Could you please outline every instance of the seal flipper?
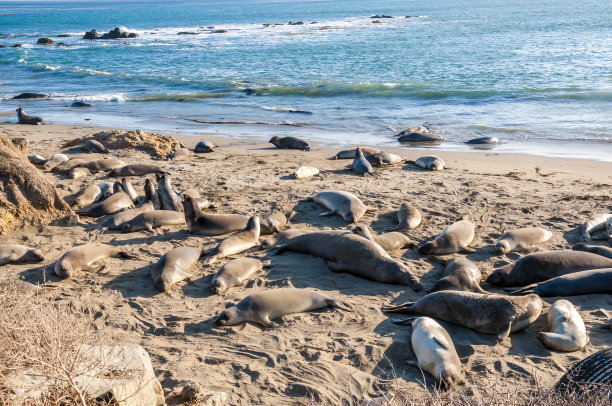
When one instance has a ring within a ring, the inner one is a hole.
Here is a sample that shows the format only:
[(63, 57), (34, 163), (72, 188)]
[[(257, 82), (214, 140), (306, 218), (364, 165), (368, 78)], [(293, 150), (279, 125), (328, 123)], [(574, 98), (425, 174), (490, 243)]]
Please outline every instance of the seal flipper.
[(353, 311), (352, 307), (348, 304), (346, 302), (336, 301), (332, 299), (327, 299), (326, 301), (327, 305), (333, 308), (337, 308), (346, 311)]
[(325, 216), (328, 217), (326, 216), (331, 216), (337, 213), (336, 212), (335, 210), (331, 210), (331, 211), (321, 213), (319, 216), (321, 217)]
[(525, 295), (529, 294), (534, 293), (534, 288), (538, 285), (536, 284), (532, 284), (521, 288), (520, 288), (516, 290), (510, 290), (514, 288), (505, 288), (504, 290), (509, 293), (507, 294), (510, 295)]
[(383, 312), (410, 313), (412, 312), (408, 311), (404, 311), (402, 310), (406, 310), (414, 304), (416, 302), (409, 302), (396, 306), (384, 306), (382, 309)]
[(420, 364), (419, 366), (418, 361), (411, 361), (410, 360), (406, 361), (406, 363), (407, 365), (415, 367), (420, 368)]
[(441, 339), (440, 337), (434, 336), (433, 339), (443, 348), (447, 350), (450, 350), (450, 347), (447, 342)]
[(475, 253), (476, 251), (476, 249), (466, 246), (460, 249), (461, 252), (470, 253)]
[(392, 319), (391, 321), (396, 324), (407, 325), (411, 325), (414, 320), (419, 317), (414, 316), (412, 317), (410, 317), (402, 319)]
[(505, 339), (509, 337), (511, 331), (512, 323), (514, 320), (514, 316), (512, 316), (506, 323), (502, 324), (498, 330), (497, 331), (497, 337), (496, 339), (498, 343), (502, 343)]
[(326, 260), (326, 263), (331, 271), (336, 273), (343, 272), (344, 270), (341, 263), (338, 261)]

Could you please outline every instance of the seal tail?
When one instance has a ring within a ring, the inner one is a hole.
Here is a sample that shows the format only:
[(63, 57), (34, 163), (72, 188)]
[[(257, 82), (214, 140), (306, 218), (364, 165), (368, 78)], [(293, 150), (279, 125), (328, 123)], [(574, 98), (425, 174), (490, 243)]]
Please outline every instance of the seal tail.
[(354, 311), (352, 307), (352, 306), (347, 303), (342, 301), (338, 301), (331, 299), (327, 299), (326, 302), (330, 307), (339, 309), (341, 310), (353, 312)]
[(415, 302), (409, 302), (396, 306), (384, 306), (382, 309), (383, 312), (392, 313), (411, 313), (410, 308)]
[(534, 289), (536, 285), (534, 284), (535, 285), (530, 285), (519, 289), (513, 290), (512, 289), (514, 288), (505, 288), (504, 290), (509, 293), (507, 294), (510, 295), (516, 296), (519, 295), (525, 295), (529, 294), (534, 293)]
[(411, 316), (413, 317), (409, 317), (401, 319), (392, 319), (392, 322), (396, 324), (407, 325), (411, 325), (414, 320), (418, 318), (418, 316)]

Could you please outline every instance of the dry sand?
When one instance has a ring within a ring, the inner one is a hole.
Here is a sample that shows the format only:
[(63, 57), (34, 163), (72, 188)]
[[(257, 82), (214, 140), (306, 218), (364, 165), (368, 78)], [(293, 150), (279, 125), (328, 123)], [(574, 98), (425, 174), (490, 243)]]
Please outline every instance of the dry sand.
[[(123, 246), (139, 256), (139, 260), (108, 259), (103, 270), (61, 280), (46, 269), (67, 249), (87, 242), (99, 221), (83, 217), (75, 226), (57, 225), (17, 230), (1, 238), (2, 242), (15, 242), (39, 248), (48, 256), (44, 263), (1, 266), (1, 275), (41, 283), (47, 277), (59, 300), (88, 303), (96, 310), (96, 326), (109, 332), (118, 343), (139, 343), (150, 353), (156, 373), (166, 392), (175, 389), (182, 380), (196, 381), (208, 388), (229, 393), (229, 404), (281, 404), (309, 403), (309, 397), (334, 403), (375, 397), (391, 386), (422, 392), (422, 373), (404, 361), (415, 359), (409, 340), (410, 327), (394, 325), (380, 309), (383, 305), (415, 300), (422, 296), (405, 287), (372, 282), (346, 274), (331, 273), (322, 259), (290, 252), (272, 258), (277, 265), (259, 272), (244, 288), (234, 288), (217, 297), (208, 290), (213, 275), (230, 257), (209, 266), (197, 265), (194, 276), (162, 294), (153, 286), (148, 265), (173, 247), (185, 245), (210, 249), (224, 237), (202, 237), (189, 234), (185, 227), (167, 227), (151, 232), (129, 233), (107, 232), (98, 241)], [(318, 217), (325, 209), (313, 203), (298, 203), (300, 199), (326, 189), (340, 189), (354, 193), (376, 211), (368, 212), (361, 221), (379, 232), (390, 226), (401, 203), (406, 201), (423, 211), (424, 222), (409, 234), (421, 242), (437, 235), (444, 227), (467, 215), (477, 226), (474, 253), (466, 256), (479, 265), (484, 278), (496, 267), (519, 258), (518, 253), (498, 257), (491, 246), (505, 229), (541, 225), (555, 232), (551, 240), (540, 246), (539, 250), (566, 249), (578, 241), (577, 227), (591, 214), (611, 211), (612, 169), (611, 163), (486, 152), (468, 153), (434, 152), (446, 161), (449, 169), (439, 172), (427, 172), (405, 163), (377, 170), (374, 176), (362, 178), (349, 171), (350, 160), (329, 160), (338, 150), (314, 145), (310, 152), (277, 149), (263, 140), (204, 137), (219, 145), (215, 152), (186, 162), (155, 161), (170, 173), (177, 191), (195, 187), (203, 196), (217, 203), (216, 213), (266, 214), (279, 209), (291, 214), (291, 229), (349, 229), (340, 216)], [(612, 316), (612, 296), (593, 295), (568, 298), (579, 308), (592, 341), (582, 350), (568, 354), (549, 350), (536, 339), (536, 333), (545, 327), (545, 313), (556, 298), (547, 299), (541, 318), (524, 331), (511, 334), (511, 348), (495, 344), (495, 338), (444, 322), (462, 360), (465, 376), (458, 388), (469, 393), (489, 390), (493, 384), (502, 382), (512, 389), (525, 390), (534, 377), (551, 386), (572, 363), (612, 344), (611, 331), (592, 328)], [(328, 309), (284, 317), (277, 329), (264, 329), (250, 322), (225, 329), (214, 326), (214, 319), (225, 308), (257, 290), (288, 286), (321, 290), (354, 306), (354, 313)], [(31, 153), (47, 157), (58, 152), (65, 141), (102, 129), (62, 125), (36, 126), (1, 125), (0, 132), (29, 139)], [(440, 277), (443, 267), (408, 248), (393, 255), (408, 264), (421, 279), (426, 291)], [(71, 180), (63, 175), (47, 173), (68, 200), (90, 183), (106, 180), (105, 174)], [(129, 163), (149, 162), (151, 158), (141, 151), (117, 150), (110, 154)], [(305, 180), (292, 180), (289, 175), (302, 164), (319, 168), (321, 174)], [(411, 160), (428, 153), (400, 147), (386, 149)], [(200, 137), (177, 136), (181, 142), (193, 149)], [(141, 195), (145, 176), (130, 179)], [(251, 250), (245, 255), (265, 258), (265, 251)], [(538, 176), (534, 167), (551, 176)], [(424, 375), (430, 388), (434, 378)]]

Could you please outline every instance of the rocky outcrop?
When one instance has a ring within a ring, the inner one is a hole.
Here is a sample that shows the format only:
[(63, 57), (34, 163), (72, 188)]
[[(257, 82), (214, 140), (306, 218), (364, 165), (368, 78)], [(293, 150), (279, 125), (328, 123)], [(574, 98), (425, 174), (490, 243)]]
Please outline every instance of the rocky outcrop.
[(54, 41), (52, 39), (48, 38), (39, 38), (37, 42), (37, 44), (44, 45), (49, 45), (54, 44)]
[(99, 37), (97, 31), (94, 29), (90, 31), (85, 33), (82, 38), (85, 39), (93, 40), (94, 39), (98, 39)]
[(136, 33), (132, 33), (128, 32), (127, 28), (121, 26), (117, 26), (109, 32), (99, 36), (96, 30), (94, 29), (88, 32), (86, 32), (82, 38), (91, 40), (100, 39), (116, 39), (137, 38), (139, 35)]

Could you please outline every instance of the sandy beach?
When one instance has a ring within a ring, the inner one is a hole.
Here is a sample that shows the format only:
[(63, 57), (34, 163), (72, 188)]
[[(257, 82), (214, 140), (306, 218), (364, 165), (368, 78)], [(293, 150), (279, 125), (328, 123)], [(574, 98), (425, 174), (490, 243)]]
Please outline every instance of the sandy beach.
[[(411, 327), (393, 324), (380, 307), (416, 300), (425, 294), (402, 286), (373, 282), (343, 273), (332, 273), (321, 258), (293, 253), (272, 256), (255, 248), (237, 256), (272, 259), (274, 266), (259, 272), (245, 285), (215, 296), (208, 289), (214, 274), (230, 257), (207, 266), (199, 262), (192, 277), (161, 294), (153, 284), (148, 266), (172, 248), (184, 245), (209, 250), (227, 236), (205, 237), (190, 234), (185, 226), (162, 227), (150, 232), (124, 233), (109, 230), (95, 241), (123, 247), (138, 256), (138, 260), (107, 259), (101, 272), (80, 274), (62, 281), (49, 267), (66, 249), (88, 242), (101, 220), (83, 217), (74, 225), (60, 223), (14, 230), (0, 238), (3, 243), (17, 243), (41, 249), (47, 258), (44, 262), (0, 266), (2, 277), (20, 278), (33, 283), (49, 282), (58, 301), (90, 304), (96, 313), (95, 324), (116, 342), (141, 344), (151, 356), (154, 370), (167, 394), (186, 381), (197, 382), (207, 388), (228, 393), (228, 404), (294, 404), (359, 402), (401, 388), (418, 393), (433, 388), (434, 378), (405, 363), (415, 359), (410, 342)], [(287, 229), (351, 229), (340, 216), (320, 217), (324, 207), (299, 200), (325, 190), (343, 190), (353, 193), (372, 209), (359, 222), (380, 233), (394, 223), (394, 214), (404, 201), (411, 204), (423, 213), (423, 224), (407, 233), (419, 244), (433, 238), (451, 223), (468, 217), (476, 226), (476, 236), (471, 245), (477, 252), (465, 255), (479, 266), (484, 279), (496, 268), (520, 258), (521, 254), (496, 255), (493, 245), (504, 230), (537, 225), (553, 231), (553, 238), (537, 247), (539, 251), (567, 249), (579, 241), (578, 227), (591, 215), (611, 212), (612, 163), (499, 153), (494, 150), (474, 152), (445, 152), (416, 150), (400, 146), (384, 150), (400, 155), (406, 161), (434, 153), (444, 159), (449, 169), (429, 173), (408, 162), (376, 169), (373, 176), (361, 177), (350, 170), (351, 160), (330, 160), (339, 149), (312, 144), (309, 152), (276, 149), (267, 140), (184, 136), (174, 136), (190, 150), (203, 138), (218, 145), (214, 152), (179, 162), (153, 159), (146, 152), (124, 149), (111, 151), (110, 155), (127, 163), (154, 163), (170, 173), (173, 186), (180, 191), (193, 188), (217, 205), (211, 212), (266, 215), (280, 209), (291, 219)], [(495, 337), (444, 322), (463, 364), (464, 377), (455, 389), (473, 395), (504, 387), (521, 392), (535, 381), (551, 387), (573, 363), (612, 344), (611, 331), (593, 328), (612, 317), (612, 297), (606, 294), (567, 297), (580, 311), (591, 340), (583, 350), (567, 353), (550, 350), (535, 338), (538, 331), (546, 328), (546, 311), (557, 298), (544, 298), (545, 306), (538, 320), (525, 330), (510, 335), (511, 346), (496, 344)], [(226, 308), (254, 292), (277, 287), (312, 288), (352, 305), (354, 312), (326, 309), (279, 318), (279, 328), (266, 329), (249, 322), (230, 327), (217, 327), (213, 321)], [(29, 140), (29, 153), (48, 157), (63, 150), (61, 146), (70, 140), (107, 129), (72, 125), (31, 126), (3, 124), (0, 131), (10, 137), (21, 137)], [(391, 255), (408, 265), (427, 291), (439, 279), (444, 266), (412, 249), (402, 249)], [(104, 172), (73, 180), (64, 175), (44, 172), (68, 203), (86, 186), (108, 180)], [(317, 167), (321, 174), (306, 179), (294, 180), (290, 174), (302, 165)], [(147, 176), (130, 178), (137, 192), (142, 195)], [(504, 292), (486, 284), (482, 288), (492, 292)]]

